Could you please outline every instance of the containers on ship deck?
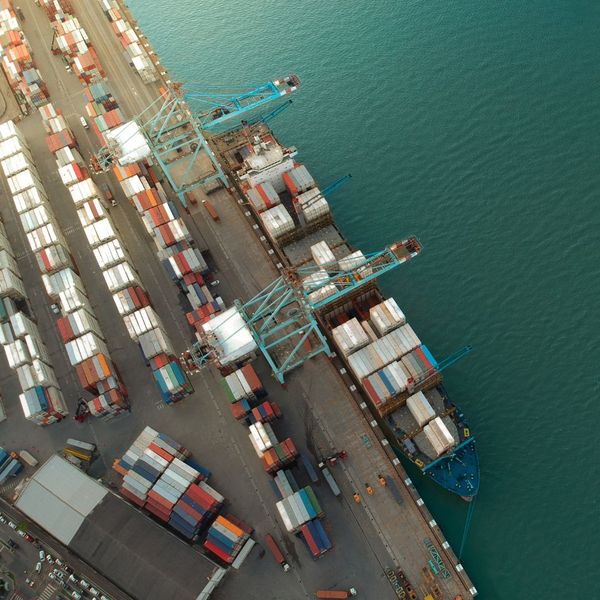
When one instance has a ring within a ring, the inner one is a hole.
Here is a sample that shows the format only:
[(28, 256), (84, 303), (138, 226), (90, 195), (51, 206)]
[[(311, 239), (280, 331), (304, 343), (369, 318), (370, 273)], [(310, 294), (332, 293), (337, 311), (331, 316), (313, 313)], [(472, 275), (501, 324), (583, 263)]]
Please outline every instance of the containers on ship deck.
[(337, 346), (345, 357), (369, 344), (370, 339), (364, 329), (355, 317), (344, 323), (336, 327), (332, 331), (332, 336)]
[(419, 392), (410, 396), (406, 402), (408, 408), (411, 414), (417, 423), (421, 428), (435, 417), (435, 412), (421, 390)]
[(375, 341), (363, 348), (349, 355), (348, 360), (351, 369), (358, 379), (362, 379), (377, 370), (411, 352), (420, 345), (420, 341), (408, 323), (392, 331), (383, 337)]
[(333, 267), (338, 262), (326, 241), (321, 241), (316, 244), (312, 245), (310, 249), (313, 259), (317, 265), (319, 267), (326, 270)]
[(376, 406), (380, 406), (398, 394), (408, 390), (412, 390), (414, 383), (410, 374), (401, 362), (394, 361), (385, 367), (362, 380), (363, 386), (368, 395)]
[(260, 214), (261, 219), (266, 230), (271, 237), (275, 239), (295, 229), (295, 225), (293, 220), (284, 206), (280, 204), (272, 208), (265, 211)]
[(329, 214), (330, 210), (328, 202), (322, 194), (319, 188), (313, 188), (293, 198), (294, 207), (298, 215), (303, 218), (305, 222), (309, 223)]
[(439, 456), (454, 446), (456, 442), (444, 422), (440, 417), (437, 417), (424, 426), (423, 430), (428, 440), (433, 447), (438, 457)]
[(397, 304), (394, 298), (390, 298), (371, 308), (369, 312), (371, 321), (380, 335), (385, 335), (390, 331), (405, 323), (406, 319), (404, 314)]
[(292, 197), (295, 197), (315, 186), (314, 180), (304, 165), (297, 165), (292, 169), (282, 174), (282, 177), (285, 185)]
[(248, 199), (255, 210), (259, 213), (272, 208), (281, 203), (281, 199), (273, 187), (268, 181), (248, 189), (246, 193)]

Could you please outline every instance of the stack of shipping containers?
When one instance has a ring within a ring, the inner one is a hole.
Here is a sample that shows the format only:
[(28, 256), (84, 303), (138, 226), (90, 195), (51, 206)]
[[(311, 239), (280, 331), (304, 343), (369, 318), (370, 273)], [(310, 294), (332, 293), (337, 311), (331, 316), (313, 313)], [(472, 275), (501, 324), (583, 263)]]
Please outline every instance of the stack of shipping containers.
[(31, 49), (28, 42), (22, 34), (18, 20), (10, 2), (5, 1), (1, 3), (0, 18), (0, 57), (2, 61), (2, 66), (8, 82), (16, 97), (21, 104), (26, 107), (36, 108), (44, 104), (47, 100), (48, 95), (46, 86), (35, 66), (31, 53)]
[(137, 72), (145, 83), (151, 83), (158, 80), (158, 74), (155, 66), (145, 49), (140, 39), (127, 20), (122, 17), (120, 8), (115, 0), (99, 0), (100, 3), (108, 19), (111, 23), (112, 27), (124, 50), (124, 54), (128, 62)]
[[(57, 224), (49, 201), (31, 159), (29, 150), (22, 135), (14, 123), (10, 121), (0, 126), (0, 140), (5, 151), (18, 152), (2, 161), (14, 204), (31, 249), (35, 255), (48, 297), (62, 310), (62, 318), (56, 322), (70, 363), (76, 370), (83, 388), (95, 396), (88, 403), (89, 411), (96, 416), (113, 416), (128, 407), (124, 388), (110, 359), (103, 336), (81, 280), (72, 261), (68, 246)], [(60, 124), (61, 116), (54, 111), (49, 104), (40, 111), (44, 120)]]
[(55, 54), (61, 54), (67, 63), (83, 84), (88, 84), (103, 80), (105, 75), (94, 49), (90, 43), (87, 34), (74, 15), (70, 3), (63, 0), (39, 0), (52, 24), (54, 31), (54, 36), (52, 49)]
[[(3, 226), (0, 221), (0, 342), (4, 349), (9, 367), (16, 371), (22, 392), (19, 397), (25, 418), (39, 425), (47, 425), (61, 420), (68, 412), (51, 361), (36, 324), (27, 311), (26, 293), (14, 255)], [(15, 147), (10, 143), (0, 142), (0, 153), (2, 168), (6, 171), (10, 157), (6, 157), (6, 148)], [(8, 127), (0, 126), (0, 137), (7, 131)]]
[(281, 413), (277, 405), (268, 401), (260, 401), (266, 393), (252, 366), (248, 364), (223, 378), (222, 382), (227, 396), (231, 404), (233, 416), (238, 420), (245, 419), (249, 427), (249, 437), (251, 445), (262, 462), (265, 471), (273, 476), (271, 483), (278, 500), (276, 508), (287, 531), (298, 536), (305, 543), (313, 558), (317, 558), (333, 547), (319, 520), (324, 514), (311, 486), (299, 487), (289, 467), (296, 460), (298, 453), (293, 441), (289, 438), (279, 443), (271, 424)]
[[(137, 506), (146, 510), (163, 523), (168, 525), (189, 541), (196, 541), (208, 529), (206, 548), (227, 563), (233, 562), (252, 532), (248, 527), (231, 516), (224, 517), (219, 515), (226, 499), (207, 483), (211, 473), (190, 459), (189, 451), (171, 438), (150, 428), (146, 427), (121, 459), (115, 462), (114, 469), (124, 477), (120, 493)], [(230, 529), (229, 537), (225, 534), (227, 541), (221, 540), (222, 526)], [(243, 535), (233, 536), (234, 530), (243, 530)]]

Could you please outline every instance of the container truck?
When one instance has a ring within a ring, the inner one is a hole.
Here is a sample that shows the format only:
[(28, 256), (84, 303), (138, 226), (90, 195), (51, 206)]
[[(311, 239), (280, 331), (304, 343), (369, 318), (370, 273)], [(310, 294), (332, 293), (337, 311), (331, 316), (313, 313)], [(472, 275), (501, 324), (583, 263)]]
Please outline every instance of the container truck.
[(346, 599), (357, 595), (357, 591), (353, 588), (348, 589), (350, 590), (321, 590), (316, 592), (316, 598), (325, 599)]
[(27, 450), (22, 450), (17, 453), (15, 452), (11, 452), (11, 456), (16, 459), (21, 458), (24, 462), (33, 467), (37, 466), (38, 460), (33, 457)]
[(9, 458), (0, 468), (0, 484), (2, 484), (10, 477), (16, 476), (23, 468), (23, 465), (17, 460), (13, 458)]
[(334, 478), (327, 467), (325, 465), (322, 461), (319, 465), (325, 479), (334, 495), (337, 497), (341, 494), (341, 492)]
[(278, 564), (280, 564), (285, 572), (289, 571), (290, 567), (286, 561), (284, 556), (279, 547), (276, 541), (270, 533), (265, 536), (265, 543), (268, 548)]

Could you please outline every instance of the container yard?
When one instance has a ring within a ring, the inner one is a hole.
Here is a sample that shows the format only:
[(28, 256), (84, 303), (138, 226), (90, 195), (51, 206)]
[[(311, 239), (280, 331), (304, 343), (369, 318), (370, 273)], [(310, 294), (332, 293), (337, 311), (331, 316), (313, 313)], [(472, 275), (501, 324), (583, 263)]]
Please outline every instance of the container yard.
[[(175, 86), (125, 6), (117, 0), (42, 0), (21, 7), (24, 19), (7, 0), (1, 13), (3, 71), (23, 114), (0, 124), (0, 158), (6, 202), (0, 209), (0, 333), (7, 367), (0, 380), (7, 420), (0, 423), (0, 436), (9, 447), (35, 447), (42, 467), (22, 480), (18, 460), (8, 469), (20, 487), (0, 483), (0, 493), (12, 501), (25, 519), (45, 530), (64, 551), (77, 553), (100, 579), (107, 577), (128, 597), (198, 596), (263, 598), (274, 590), (292, 599), (333, 590), (356, 590), (363, 597), (394, 598), (412, 588), (436, 598), (474, 597), (477, 592), (387, 441), (398, 440), (404, 454), (417, 465), (442, 460), (470, 437), (464, 419), (439, 384), (438, 362), (406, 321), (404, 309), (369, 282), (357, 298), (331, 301), (339, 291), (330, 274), (338, 269), (366, 279), (383, 264), (406, 261), (419, 251), (410, 237), (374, 259), (349, 246), (333, 222), (326, 195), (293, 149), (282, 146), (263, 123), (223, 133), (211, 130), (219, 117), (185, 125), (190, 113), (182, 94), (173, 101)], [(268, 315), (261, 320), (287, 337), (268, 362), (242, 303), (262, 293), (284, 268), (303, 269), (300, 285), (318, 320), (309, 331), (297, 318), (297, 300), (287, 304), (291, 321), (279, 326)], [(183, 152), (148, 132), (164, 101), (179, 116), (171, 124)], [(303, 337), (293, 372), (287, 373), (286, 357), (298, 331)], [(460, 481), (462, 497), (476, 492), (478, 470)], [(272, 85), (283, 96), (298, 86), (298, 79), (290, 76)], [(368, 496), (362, 483), (382, 476), (391, 483)], [(199, 365), (197, 347), (208, 342), (220, 350)], [(90, 503), (83, 507), (71, 492), (74, 485), (89, 489)], [(393, 585), (382, 567), (403, 572), (403, 584)], [(64, 518), (58, 528), (44, 507), (50, 502)], [(121, 568), (107, 557), (116, 546), (122, 554)], [(128, 560), (140, 566), (139, 576), (129, 577)], [(266, 548), (276, 558), (267, 560), (255, 546)], [(153, 144), (165, 144), (165, 153), (155, 153)]]

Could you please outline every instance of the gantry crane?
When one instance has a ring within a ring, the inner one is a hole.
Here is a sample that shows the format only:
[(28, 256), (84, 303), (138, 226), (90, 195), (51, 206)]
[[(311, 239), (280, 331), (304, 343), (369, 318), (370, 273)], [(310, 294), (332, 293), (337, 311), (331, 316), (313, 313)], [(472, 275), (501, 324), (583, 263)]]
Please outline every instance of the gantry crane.
[(247, 121), (268, 104), (278, 101), (297, 90), (300, 84), (299, 78), (294, 74), (262, 84), (249, 84), (235, 87), (209, 86), (203, 85), (201, 91), (192, 90), (184, 91), (183, 96), (190, 106), (193, 112), (198, 118), (202, 129), (214, 133), (222, 133), (241, 124), (242, 120)]
[[(326, 270), (318, 266), (294, 267), (283, 269), (280, 276), (257, 295), (243, 303), (237, 299), (234, 304), (237, 311), (231, 313), (231, 319), (240, 319), (246, 332), (250, 334), (255, 344), (265, 357), (277, 379), (283, 384), (286, 373), (319, 353), (331, 354), (326, 338), (318, 324), (316, 315), (333, 303), (355, 294), (365, 285), (418, 255), (422, 246), (415, 236), (392, 244), (378, 252), (367, 254), (350, 268), (345, 270), (337, 267)], [(219, 363), (221, 349), (240, 332), (241, 327), (232, 327), (231, 323), (221, 322), (220, 326), (225, 334), (221, 335), (213, 330), (203, 343), (196, 344), (191, 351), (192, 358), (198, 367), (215, 360)]]
[(281, 100), (297, 89), (300, 80), (294, 75), (260, 85), (226, 89), (216, 86), (207, 91), (184, 91), (180, 85), (172, 85), (158, 98), (131, 121), (107, 134), (107, 144), (98, 151), (92, 162), (98, 169), (107, 170), (114, 163), (125, 165), (151, 155), (159, 164), (183, 206), (187, 206), (186, 194), (196, 188), (219, 182), (225, 186), (230, 184), (204, 134), (220, 133), (246, 124), (246, 119), (257, 118), (269, 119), (280, 112), (288, 104), (283, 104), (261, 117), (260, 112), (269, 104)]

